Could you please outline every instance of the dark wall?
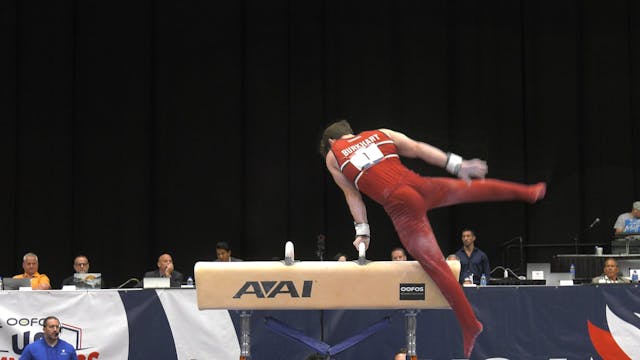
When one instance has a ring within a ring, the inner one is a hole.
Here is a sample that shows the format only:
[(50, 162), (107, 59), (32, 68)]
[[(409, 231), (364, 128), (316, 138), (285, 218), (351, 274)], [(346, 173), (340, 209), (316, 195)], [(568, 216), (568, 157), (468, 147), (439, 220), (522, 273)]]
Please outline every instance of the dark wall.
[[(72, 271), (72, 259), (76, 253), (88, 254), (94, 271), (102, 271), (112, 286), (152, 268), (160, 252), (171, 252), (178, 268), (189, 274), (195, 261), (215, 258), (215, 241), (229, 241), (238, 257), (254, 260), (282, 256), (285, 241), (295, 241), (298, 258), (315, 259), (316, 235), (327, 235), (328, 257), (339, 251), (356, 254), (350, 247), (354, 230), (342, 194), (328, 177), (316, 149), (320, 131), (334, 119), (347, 117), (356, 129), (388, 127), (467, 157), (480, 157), (489, 161), (491, 177), (530, 183), (548, 181), (548, 196), (541, 204), (499, 203), (464, 205), (432, 211), (429, 215), (444, 253), (452, 252), (460, 245), (459, 232), (466, 225), (478, 230), (478, 245), (489, 253), (493, 265), (502, 265), (502, 242), (521, 235), (527, 244), (569, 243), (598, 216), (602, 224), (580, 235), (581, 242), (609, 242), (614, 219), (640, 197), (639, 97), (640, 75), (640, 6), (633, 1), (590, 2), (561, 0), (545, 1), (256, 1), (34, 1), (8, 0), (0, 2), (0, 205), (0, 274), (20, 273), (21, 256), (28, 251), (39, 253), (41, 269), (57, 284)], [(368, 201), (373, 237), (370, 258), (385, 260), (398, 239), (382, 209)], [(548, 261), (554, 253), (573, 253), (572, 247), (528, 248), (528, 261)], [(406, 163), (424, 175), (446, 175), (443, 171), (412, 161)]]

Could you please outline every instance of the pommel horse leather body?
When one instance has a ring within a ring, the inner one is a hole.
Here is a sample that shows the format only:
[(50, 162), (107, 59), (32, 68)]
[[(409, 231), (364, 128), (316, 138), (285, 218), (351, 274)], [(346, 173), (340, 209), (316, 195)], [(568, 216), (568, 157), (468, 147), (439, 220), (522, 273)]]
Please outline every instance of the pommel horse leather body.
[[(223, 309), (248, 310), (277, 309), (281, 310), (304, 309), (407, 309), (449, 308), (448, 304), (437, 287), (416, 261), (377, 261), (362, 265), (353, 262), (321, 261), (301, 261), (289, 266), (279, 261), (243, 262), (197, 262), (194, 268), (198, 305), (199, 309)], [(448, 261), (453, 276), (457, 279), (460, 271), (459, 261)]]

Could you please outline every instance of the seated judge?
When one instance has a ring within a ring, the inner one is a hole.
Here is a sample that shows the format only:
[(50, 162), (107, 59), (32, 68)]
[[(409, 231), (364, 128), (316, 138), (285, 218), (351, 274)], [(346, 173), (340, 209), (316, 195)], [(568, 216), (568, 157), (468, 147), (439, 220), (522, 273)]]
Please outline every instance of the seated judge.
[(231, 250), (229, 245), (227, 242), (221, 241), (216, 244), (216, 255), (217, 257), (216, 262), (238, 262), (243, 260), (231, 256)]
[(338, 252), (334, 257), (334, 261), (343, 262), (349, 261), (346, 255), (346, 254)]
[(170, 278), (170, 287), (181, 287), (183, 280), (183, 274), (175, 270), (173, 262), (171, 255), (165, 253), (161, 255), (158, 259), (157, 265), (158, 269), (153, 271), (146, 272), (144, 275), (145, 278), (150, 277), (161, 277)]
[(29, 252), (23, 256), (23, 267), (24, 273), (13, 276), (13, 278), (19, 279), (26, 278), (31, 279), (31, 285), (33, 290), (47, 290), (51, 288), (50, 284), (50, 280), (47, 275), (38, 273), (39, 264), (37, 255), (33, 253)]
[(391, 261), (407, 261), (407, 256), (405, 250), (401, 247), (397, 247), (392, 249), (390, 255)]
[[(80, 274), (84, 274), (89, 273), (90, 264), (88, 258), (83, 255), (79, 255), (74, 258), (73, 268), (76, 273)], [(75, 285), (74, 280), (74, 275), (71, 275), (63, 280), (61, 284), (61, 288), (67, 285)], [(104, 280), (105, 279), (101, 279), (100, 288), (106, 288)]]
[(458, 262), (460, 261), (459, 257), (455, 254), (449, 254), (446, 259), (448, 261), (458, 261)]
[(630, 280), (626, 279), (620, 274), (617, 262), (614, 258), (607, 258), (604, 265), (603, 274), (593, 278), (592, 281), (593, 284), (612, 283), (630, 283)]

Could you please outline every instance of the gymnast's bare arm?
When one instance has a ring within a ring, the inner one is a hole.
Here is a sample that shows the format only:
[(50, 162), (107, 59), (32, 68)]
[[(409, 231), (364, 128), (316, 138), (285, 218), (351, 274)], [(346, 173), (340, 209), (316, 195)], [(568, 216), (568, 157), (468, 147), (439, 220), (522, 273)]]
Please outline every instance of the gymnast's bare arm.
[[(366, 207), (362, 198), (361, 194), (355, 187), (352, 182), (347, 179), (342, 173), (339, 168), (337, 160), (332, 152), (330, 150), (326, 157), (326, 165), (335, 182), (343, 192), (347, 203), (355, 223), (368, 223)], [(357, 249), (360, 242), (364, 242), (367, 249), (368, 248), (370, 239), (366, 236), (357, 236), (353, 243), (356, 249)]]
[(433, 146), (426, 143), (414, 140), (402, 133), (388, 129), (379, 129), (384, 133), (390, 137), (394, 142), (398, 150), (399, 155), (410, 158), (418, 158), (432, 165), (443, 168), (446, 164), (447, 158), (447, 154), (441, 150)]
[[(410, 158), (418, 158), (432, 165), (443, 168), (447, 165), (448, 154), (441, 150), (429, 144), (419, 141), (414, 140), (399, 132), (387, 129), (379, 129), (393, 140), (398, 150), (399, 155)], [(469, 181), (471, 177), (476, 178), (484, 178), (488, 171), (488, 167), (485, 161), (478, 159), (472, 159), (470, 160), (463, 160), (459, 171), (456, 175), (465, 181)]]

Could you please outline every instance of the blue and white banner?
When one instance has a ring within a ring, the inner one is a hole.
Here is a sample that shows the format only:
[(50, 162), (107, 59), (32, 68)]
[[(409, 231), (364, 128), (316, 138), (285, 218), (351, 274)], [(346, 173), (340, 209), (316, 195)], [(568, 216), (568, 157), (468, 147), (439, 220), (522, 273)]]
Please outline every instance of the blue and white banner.
[[(0, 292), (0, 359), (17, 360), (25, 345), (42, 336), (42, 320), (50, 314), (60, 318), (63, 329), (61, 337), (75, 346), (81, 360), (166, 359), (237, 360), (240, 354), (237, 334), (230, 318), (240, 325), (237, 311), (211, 310), (198, 311), (195, 291), (191, 289), (117, 291), (113, 290)], [(463, 289), (484, 326), (484, 331), (478, 339), (471, 359), (475, 360), (622, 359), (640, 359), (640, 288), (636, 285), (613, 285), (558, 287), (488, 287)], [(254, 311), (251, 322), (251, 352), (254, 359), (284, 360), (303, 359), (314, 351), (303, 345), (266, 329), (264, 325), (265, 317), (270, 316), (312, 337), (333, 346), (357, 334), (386, 316), (390, 316), (392, 321), (388, 327), (335, 356), (336, 360), (359, 359), (392, 359), (396, 351), (405, 346), (404, 312), (400, 311), (364, 310), (299, 311)], [(458, 324), (451, 310), (423, 310), (418, 314), (417, 347), (419, 359), (447, 360), (462, 359), (462, 343)]]
[[(600, 360), (640, 360), (640, 286), (624, 284), (558, 286), (495, 286), (463, 288), (485, 330), (478, 338), (471, 359), (476, 360)], [(335, 360), (391, 359), (398, 350), (406, 347), (405, 326), (405, 313), (401, 310), (333, 310), (329, 311), (253, 311), (252, 352), (257, 359), (283, 360), (302, 359), (315, 351), (305, 345), (271, 331), (263, 325), (264, 319), (273, 318), (313, 338), (333, 346), (361, 332), (372, 324), (387, 316), (391, 316), (391, 325), (334, 357)], [(451, 310), (421, 310), (417, 318), (417, 353), (420, 360), (458, 360), (464, 358), (459, 324)], [(237, 325), (239, 321), (237, 313), (232, 311), (231, 316)]]
[(186, 360), (195, 359), (234, 360), (239, 358), (240, 351), (234, 328), (228, 312), (223, 310), (198, 310), (193, 289), (131, 290), (126, 291), (106, 290), (74, 291), (0, 291), (0, 359), (17, 360), (25, 346), (42, 336), (42, 321), (47, 316), (52, 315), (60, 318), (62, 330), (61, 338), (76, 347), (79, 360), (166, 359)]

